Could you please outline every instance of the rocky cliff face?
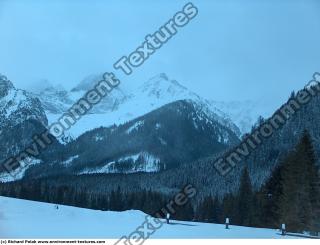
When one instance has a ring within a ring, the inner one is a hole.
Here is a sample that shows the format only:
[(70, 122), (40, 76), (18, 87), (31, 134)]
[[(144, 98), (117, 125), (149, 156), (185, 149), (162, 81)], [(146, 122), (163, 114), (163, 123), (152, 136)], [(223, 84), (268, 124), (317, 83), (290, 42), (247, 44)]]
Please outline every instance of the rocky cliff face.
[[(2, 75), (0, 75), (0, 165), (1, 163), (0, 174), (2, 179), (6, 179), (13, 180), (7, 172), (6, 174), (1, 164), (8, 158), (17, 155), (27, 147), (32, 141), (32, 137), (36, 134), (44, 132), (48, 124), (48, 121), (44, 110), (39, 99), (35, 98), (25, 91), (15, 88), (12, 82)], [(40, 163), (40, 159), (33, 159), (33, 162)]]
[(12, 127), (17, 125), (27, 120), (35, 120), (39, 122), (44, 126), (48, 126), (48, 121), (44, 110), (39, 99), (35, 98), (30, 94), (24, 90), (16, 89), (11, 81), (4, 76), (0, 74), (0, 129), (7, 127)]

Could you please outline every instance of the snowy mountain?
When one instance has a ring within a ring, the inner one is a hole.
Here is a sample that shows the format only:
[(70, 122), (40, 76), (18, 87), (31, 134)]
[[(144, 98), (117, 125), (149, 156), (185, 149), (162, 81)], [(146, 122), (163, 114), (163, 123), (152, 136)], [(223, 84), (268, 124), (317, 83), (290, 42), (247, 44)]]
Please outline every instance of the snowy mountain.
[[(213, 156), (228, 149), (238, 143), (241, 132), (226, 113), (221, 111), (224, 110), (240, 123), (244, 121), (244, 116), (248, 116), (247, 125), (243, 124), (243, 130), (247, 130), (249, 125), (255, 114), (250, 112), (249, 102), (243, 104), (235, 103), (220, 103), (203, 99), (177, 82), (168, 78), (165, 74), (159, 74), (132, 91), (125, 91), (121, 87), (116, 89), (92, 110), (90, 114), (84, 116), (69, 132), (73, 137), (74, 141), (62, 148), (58, 146), (52, 149), (52, 154), (45, 158), (44, 164), (39, 164), (43, 159), (35, 159), (35, 164), (26, 169), (19, 178), (36, 176), (40, 177), (63, 173), (74, 174), (154, 172), (176, 167), (183, 163), (191, 162), (204, 157)], [(57, 118), (100, 79), (100, 75), (88, 77), (68, 92), (60, 86), (47, 85), (42, 89), (31, 94), (21, 90), (15, 89), (12, 83), (6, 79), (2, 79), (1, 87), (2, 125), (7, 131), (0, 136), (8, 138), (11, 133), (12, 127), (20, 123), (28, 124), (14, 131), (19, 132), (28, 128), (28, 133), (22, 133), (7, 140), (7, 146), (5, 156), (12, 154), (12, 144), (16, 152), (30, 141), (34, 133), (44, 129), (48, 124), (45, 113), (51, 121)], [(7, 176), (0, 176), (3, 181), (12, 180)], [(24, 143), (17, 147), (17, 140)], [(35, 119), (30, 127), (30, 119)]]
[[(240, 141), (233, 131), (221, 124), (215, 120), (215, 115), (206, 111), (198, 104), (192, 101), (187, 101), (183, 100), (174, 102), (166, 105), (143, 116), (117, 127), (95, 129), (79, 137), (76, 141), (71, 143), (68, 152), (72, 152), (79, 157), (75, 160), (76, 167), (79, 168), (81, 162), (86, 162), (86, 168), (79, 173), (110, 173), (156, 172), (178, 166), (182, 163), (186, 162), (214, 154), (229, 148)], [(89, 162), (101, 164), (100, 166), (88, 168)], [(73, 146), (77, 148), (77, 152), (72, 151)], [(85, 150), (82, 146), (87, 145)], [(170, 133), (174, 130), (174, 134)]]
[(46, 115), (39, 100), (33, 97), (26, 91), (15, 88), (12, 82), (5, 77), (0, 74), (0, 128), (11, 127), (15, 126), (27, 120), (35, 120), (39, 122), (44, 126), (47, 126), (48, 122)]
[[(115, 188), (119, 186), (124, 190), (136, 188), (143, 189), (146, 185), (153, 190), (171, 190), (184, 183), (191, 183), (200, 188), (199, 199), (209, 195), (214, 196), (223, 196), (229, 193), (236, 193), (239, 188), (242, 169), (247, 166), (254, 190), (258, 190), (268, 181), (274, 170), (299, 141), (304, 130), (308, 130), (313, 143), (316, 156), (320, 156), (320, 131), (317, 123), (320, 119), (319, 103), (320, 105), (320, 97), (317, 93), (309, 103), (300, 108), (294, 115), (290, 116), (284, 125), (278, 129), (268, 138), (263, 138), (263, 144), (257, 146), (254, 150), (250, 150), (245, 138), (234, 148), (243, 151), (247, 148), (250, 154), (246, 157), (242, 157), (239, 162), (226, 177), (219, 174), (213, 165), (221, 153), (226, 156), (233, 150), (225, 145), (226, 152), (217, 150), (219, 139), (217, 132), (210, 124), (206, 126), (206, 116), (199, 116), (205, 120), (196, 121), (199, 131), (193, 124), (195, 117), (189, 117), (188, 123), (182, 120), (178, 123), (173, 123), (174, 127), (165, 127), (165, 132), (174, 136), (173, 131), (180, 140), (166, 148), (165, 144), (171, 139), (163, 133), (159, 135), (157, 130), (150, 130), (158, 128), (157, 123), (164, 126), (160, 120), (165, 120), (164, 116), (156, 111), (151, 112), (159, 115), (154, 121), (150, 115), (130, 121), (125, 124), (105, 129), (97, 129), (85, 134), (75, 141), (75, 147), (67, 150), (68, 154), (63, 157), (63, 165), (75, 166), (81, 163), (80, 159), (85, 159), (84, 164), (79, 171), (89, 167), (88, 173), (103, 173), (108, 163), (113, 162), (125, 163), (124, 159), (136, 161), (138, 154), (146, 152), (161, 160), (162, 156), (170, 156), (172, 160), (176, 156), (185, 157), (189, 159), (200, 158), (192, 162), (186, 161), (179, 165), (168, 171), (161, 171), (153, 175), (131, 175), (125, 176), (125, 181), (113, 176), (103, 175), (99, 181), (96, 175), (94, 180), (82, 175), (70, 182), (68, 176), (65, 181), (66, 185), (74, 186), (86, 182), (86, 186), (90, 186), (94, 190), (104, 191), (108, 188)], [(34, 174), (39, 177), (39, 172), (51, 173), (56, 169), (57, 173), (61, 173), (67, 168), (56, 164), (54, 169), (42, 170)], [(203, 158), (208, 154), (211, 142), (215, 142), (214, 150), (208, 158)], [(196, 114), (195, 110), (186, 110), (185, 116)], [(188, 125), (182, 132), (187, 139), (183, 139), (179, 131), (184, 125)], [(162, 107), (164, 111), (178, 107), (170, 105)], [(163, 150), (163, 154), (150, 151), (149, 148)], [(199, 154), (193, 154), (198, 148), (207, 150)], [(205, 132), (211, 132), (204, 136), (201, 132), (202, 127), (206, 127)], [(102, 161), (94, 161), (95, 165), (89, 161), (97, 157)], [(178, 116), (178, 114), (168, 112), (169, 117), (173, 119), (172, 115)], [(207, 148), (202, 146), (208, 138)], [(198, 103), (186, 103), (191, 107)], [(113, 129), (115, 130), (117, 137), (112, 136)], [(90, 148), (86, 148), (85, 142), (89, 142)], [(222, 136), (220, 143), (227, 138)], [(40, 169), (38, 165), (32, 170)], [(263, 125), (256, 125), (257, 129)], [(137, 140), (141, 144), (134, 144)], [(56, 182), (61, 183), (61, 178)], [(148, 126), (144, 123), (148, 121)], [(218, 121), (213, 121), (216, 125)], [(196, 136), (191, 136), (196, 132)], [(92, 152), (90, 156), (87, 152)], [(173, 151), (176, 155), (172, 156)], [(114, 186), (110, 187), (111, 182)], [(200, 111), (204, 113), (205, 109)]]
[(16, 89), (11, 81), (4, 76), (0, 75), (0, 139), (1, 143), (0, 152), (0, 162), (4, 161), (7, 158), (18, 152), (31, 141), (32, 136), (37, 132), (44, 130), (48, 123), (44, 109), (43, 109), (40, 101), (32, 96), (24, 90)]
[[(0, 176), (1, 181), (10, 181), (27, 177), (40, 177), (57, 174), (114, 173), (156, 172), (178, 166), (182, 163), (191, 161), (223, 151), (239, 142), (239, 130), (228, 117), (205, 100), (190, 91), (175, 81), (169, 80), (165, 74), (159, 74), (132, 92), (116, 89), (76, 125), (73, 131), (76, 140), (63, 147), (58, 143), (42, 154), (46, 155), (33, 160), (34, 164), (31, 164), (13, 179), (3, 170)], [(59, 86), (48, 85), (43, 89), (30, 93), (15, 88), (11, 82), (3, 76), (1, 82), (1, 128), (1, 138), (7, 145), (2, 149), (4, 157), (18, 154), (31, 143), (33, 136), (44, 132), (48, 126), (47, 114), (50, 119), (58, 117), (89, 89), (93, 86), (99, 76), (90, 76), (82, 81), (78, 86), (68, 91)]]
[(252, 127), (256, 124), (259, 117), (261, 116), (264, 118), (271, 116), (273, 108), (270, 108), (270, 106), (265, 104), (260, 101), (252, 101), (249, 100), (245, 101), (232, 101), (228, 102), (216, 101), (209, 101), (215, 107), (227, 114), (231, 120), (235, 123), (240, 130), (242, 135), (251, 131)]
[[(80, 121), (69, 130), (70, 136), (75, 139), (85, 132), (102, 126), (107, 127), (114, 124), (118, 125), (126, 122), (143, 115), (164, 105), (172, 102), (185, 99), (192, 100), (200, 104), (215, 115), (216, 120), (232, 129), (239, 137), (241, 134), (239, 128), (234, 124), (227, 114), (217, 108), (214, 104), (192, 92), (174, 80), (170, 80), (166, 75), (162, 73), (152, 78), (148, 81), (144, 83), (139, 87), (132, 90), (126, 90), (121, 86), (115, 89), (98, 104), (92, 109), (91, 113), (82, 117)], [(43, 103), (50, 123), (56, 121), (62, 113), (80, 98), (88, 89), (93, 88), (95, 84), (101, 79), (102, 75), (91, 75), (86, 78), (75, 87), (69, 91), (50, 87), (40, 92), (34, 94)]]
[[(117, 87), (110, 93), (105, 97), (103, 99), (100, 103), (94, 106), (91, 113), (96, 114), (101, 114), (113, 112), (118, 110), (120, 105), (122, 105), (131, 96), (128, 91), (126, 91), (122, 88)], [(103, 76), (103, 74), (99, 74), (97, 75), (90, 75), (88, 76), (84, 79), (75, 87), (69, 92), (71, 98), (76, 99), (74, 100), (79, 99), (79, 97), (83, 95), (89, 90), (93, 88), (96, 83), (100, 81)], [(102, 125), (99, 126), (103, 126), (103, 123)], [(108, 126), (110, 125), (105, 125)]]
[(16, 157), (33, 143), (33, 138), (35, 135), (39, 135), (47, 131), (48, 123), (45, 110), (40, 100), (34, 97), (34, 95), (26, 91), (14, 87), (13, 83), (4, 76), (0, 75), (0, 140), (1, 144), (0, 151), (0, 181), (12, 181), (23, 178), (28, 169), (37, 165), (41, 165), (50, 159), (57, 157), (52, 152), (58, 152), (61, 146), (57, 140), (51, 135), (47, 135), (52, 139), (52, 144), (44, 151), (39, 153), (38, 157), (28, 157), (28, 165), (13, 172), (14, 177), (10, 175), (3, 167), (2, 163), (7, 159), (14, 156)]
[(33, 93), (33, 96), (38, 98), (41, 102), (43, 107), (47, 114), (62, 114), (70, 108), (74, 102), (74, 100), (69, 97), (69, 93), (61, 86), (55, 86), (49, 85), (49, 86), (40, 91), (36, 92)]
[[(38, 99), (33, 97), (27, 92), (23, 90), (17, 89), (14, 87), (13, 83), (4, 76), (0, 75), (0, 140), (1, 144), (0, 151), (0, 163), (23, 150), (31, 142), (33, 135), (44, 132), (48, 123), (44, 109), (42, 107), (41, 103)], [(16, 179), (12, 177), (3, 169), (2, 170), (3, 165), (0, 165), (0, 179), (8, 182)], [(30, 166), (36, 165), (41, 163), (41, 159), (31, 158), (29, 167)], [(27, 168), (23, 168), (25, 169), (17, 174), (17, 178), (22, 178)]]
[[(256, 123), (259, 116), (267, 117), (266, 109), (267, 105), (254, 101), (238, 101), (224, 102), (204, 99), (186, 88), (174, 80), (170, 80), (166, 74), (162, 73), (147, 81), (137, 88), (130, 90), (125, 90), (121, 85), (113, 91), (100, 103), (93, 108), (90, 115), (85, 116), (75, 125), (70, 129), (69, 133), (72, 138), (76, 138), (87, 131), (102, 126), (109, 126), (126, 122), (151, 111), (164, 105), (178, 100), (189, 99), (204, 105), (218, 116), (217, 120), (227, 125), (239, 136), (249, 132), (254, 124)], [(93, 88), (94, 84), (100, 80), (102, 75), (90, 75), (69, 91), (60, 86), (55, 86), (49, 85), (41, 90), (34, 93), (35, 96), (40, 99), (42, 103), (50, 122), (57, 120), (61, 114), (69, 108), (88, 90)]]
[(174, 168), (182, 164), (201, 158), (217, 154), (237, 144), (240, 140), (235, 133), (223, 124), (216, 120), (217, 116), (202, 105), (190, 100), (180, 100), (163, 106), (144, 115), (121, 125), (108, 127), (102, 127), (86, 132), (65, 146), (64, 153), (53, 161), (45, 165), (37, 166), (28, 170), (27, 176), (32, 177), (40, 177), (58, 174), (91, 174), (153, 172), (157, 172)]

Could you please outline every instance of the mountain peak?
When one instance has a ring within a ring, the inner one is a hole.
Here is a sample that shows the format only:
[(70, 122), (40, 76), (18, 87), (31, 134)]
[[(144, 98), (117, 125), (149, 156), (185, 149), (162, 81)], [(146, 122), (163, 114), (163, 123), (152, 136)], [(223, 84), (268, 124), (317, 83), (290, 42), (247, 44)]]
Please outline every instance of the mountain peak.
[(156, 80), (154, 81), (163, 80), (169, 80), (169, 79), (166, 73), (161, 73), (149, 79), (149, 81), (151, 81)]
[(175, 99), (177, 100), (179, 99), (183, 99), (193, 97), (195, 96), (185, 87), (175, 80), (170, 80), (168, 76), (164, 73), (157, 74), (159, 75), (153, 77), (139, 87), (139, 90), (143, 93), (147, 94), (150, 97), (155, 97), (158, 99), (162, 99), (166, 98), (170, 100), (170, 102)]
[(92, 74), (88, 76), (87, 76), (76, 86), (70, 91), (72, 92), (85, 91), (85, 92), (89, 90), (90, 89), (92, 89), (94, 85), (100, 81), (103, 76), (102, 72), (101, 74)]
[(187, 89), (187, 88), (180, 84), (178, 81), (174, 80), (170, 80), (167, 74), (165, 73), (161, 73), (151, 78), (141, 86), (151, 85), (158, 86), (159, 86), (160, 83), (167, 84), (167, 85), (171, 85), (179, 87), (182, 89), (188, 90)]

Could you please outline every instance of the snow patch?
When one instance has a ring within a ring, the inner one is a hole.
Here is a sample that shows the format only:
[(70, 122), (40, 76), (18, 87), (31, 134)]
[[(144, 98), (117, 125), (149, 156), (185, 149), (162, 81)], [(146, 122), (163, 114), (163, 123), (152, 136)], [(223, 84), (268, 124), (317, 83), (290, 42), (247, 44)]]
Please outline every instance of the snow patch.
[(167, 145), (167, 142), (163, 139), (161, 137), (157, 138), (159, 139), (161, 144), (163, 145)]
[(157, 130), (161, 128), (161, 124), (160, 123), (156, 123), (155, 128)]
[(129, 134), (133, 131), (136, 130), (140, 129), (138, 128), (144, 125), (144, 121), (139, 121), (135, 123), (130, 127), (130, 128), (126, 130), (126, 133)]
[(139, 153), (137, 154), (136, 154), (120, 158), (118, 161), (120, 162), (130, 160), (135, 161), (133, 162), (137, 161), (140, 155), (140, 153)]
[(39, 164), (42, 162), (41, 160), (33, 158), (27, 158), (24, 160), (27, 164), (27, 166), (24, 162), (20, 162), (20, 165), (26, 167), (20, 167), (11, 173), (5, 172), (0, 173), (0, 182), (10, 182), (22, 179), (25, 175), (25, 173), (31, 166)]
[(103, 136), (97, 135), (96, 134), (95, 139), (96, 142), (101, 141), (105, 138), (101, 137)]
[(79, 155), (74, 155), (76, 156), (73, 156), (69, 158), (65, 161), (62, 162), (62, 166), (63, 165), (67, 167), (71, 165), (70, 164), (76, 159), (79, 158)]

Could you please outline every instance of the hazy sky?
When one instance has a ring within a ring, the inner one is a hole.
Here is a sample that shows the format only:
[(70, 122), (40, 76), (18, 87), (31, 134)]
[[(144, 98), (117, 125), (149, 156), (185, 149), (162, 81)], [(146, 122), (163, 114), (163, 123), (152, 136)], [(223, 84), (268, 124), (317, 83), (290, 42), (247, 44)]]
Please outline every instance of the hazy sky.
[[(262, 99), (276, 105), (281, 104), (292, 90), (303, 87), (315, 71), (320, 71), (320, 0), (315, 0), (229, 0), (193, 0), (200, 13), (173, 38), (130, 76), (123, 76), (120, 71), (115, 72), (122, 80), (122, 87), (130, 87), (142, 82), (159, 73), (164, 72), (190, 89), (207, 98), (218, 100), (231, 100)], [(6, 75), (19, 87), (27, 87), (32, 83), (45, 78), (55, 83), (60, 83), (69, 89), (88, 75), (108, 71), (113, 71), (112, 64), (123, 55), (128, 55), (143, 42), (146, 35), (153, 33), (183, 7), (187, 1), (161, 0), (157, 1), (143, 0), (122, 0), (112, 1), (86, 0), (81, 1), (0, 0), (0, 72)]]

